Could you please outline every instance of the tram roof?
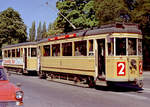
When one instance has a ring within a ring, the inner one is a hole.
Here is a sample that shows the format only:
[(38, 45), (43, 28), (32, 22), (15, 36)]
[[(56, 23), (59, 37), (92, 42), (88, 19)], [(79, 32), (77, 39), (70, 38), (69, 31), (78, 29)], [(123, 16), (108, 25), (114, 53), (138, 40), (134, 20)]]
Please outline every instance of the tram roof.
[(36, 42), (25, 42), (21, 43), (10, 45), (4, 47), (1, 49), (8, 48), (9, 48), (21, 46), (32, 45), (36, 45), (38, 43)]
[(115, 23), (115, 24), (104, 25), (98, 28), (87, 29), (83, 30), (75, 31), (70, 33), (66, 33), (62, 34), (49, 36), (48, 38), (43, 39), (37, 42), (40, 42), (38, 43), (45, 42), (49, 41), (49, 39), (55, 38), (53, 39), (54, 41), (56, 37), (60, 37), (64, 35), (67, 35), (76, 34), (76, 37), (86, 36), (95, 35), (101, 34), (114, 33), (129, 33), (142, 34), (141, 30), (138, 28), (138, 24), (134, 24), (130, 23), (130, 24)]

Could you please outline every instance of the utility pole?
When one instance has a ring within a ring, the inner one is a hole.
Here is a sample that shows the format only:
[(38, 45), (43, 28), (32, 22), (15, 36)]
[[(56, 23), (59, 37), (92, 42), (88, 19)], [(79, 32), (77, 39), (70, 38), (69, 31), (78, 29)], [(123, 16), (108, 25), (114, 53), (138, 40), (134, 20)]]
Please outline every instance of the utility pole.
[[(65, 17), (62, 13), (58, 11), (58, 12), (69, 24), (74, 28), (72, 29), (76, 29), (76, 27)], [(57, 10), (55, 9), (54, 9), (51, 5), (51, 8), (55, 11)], [(46, 2), (46, 5), (48, 5), (48, 2)]]

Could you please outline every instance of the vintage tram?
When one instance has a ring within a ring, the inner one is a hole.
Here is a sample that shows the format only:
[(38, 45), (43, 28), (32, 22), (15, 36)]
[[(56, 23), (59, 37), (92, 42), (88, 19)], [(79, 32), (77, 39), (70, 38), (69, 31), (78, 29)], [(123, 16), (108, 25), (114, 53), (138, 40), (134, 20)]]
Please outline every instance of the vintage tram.
[(2, 47), (3, 59), (3, 66), (9, 70), (18, 72), (23, 73), (30, 73), (34, 71), (37, 71), (37, 43), (35, 42), (28, 42), (24, 43), (21, 43), (13, 45), (9, 45), (3, 48)]
[(40, 50), (41, 55), (40, 56), (40, 71), (39, 73), (41, 77), (60, 78), (72, 80), (80, 82), (85, 81), (92, 87), (96, 84), (100, 84), (118, 83), (129, 83), (143, 87), (142, 76), (142, 38), (141, 31), (139, 30), (137, 25), (133, 24), (126, 24), (118, 23), (116, 24), (107, 25), (97, 29), (89, 30), (89, 29), (71, 33), (62, 35), (52, 36), (46, 39), (39, 41), (38, 46)]
[[(66, 80), (83, 83), (87, 83), (90, 87), (94, 87), (94, 85), (108, 85), (112, 83), (118, 83), (122, 84), (126, 83), (131, 84), (135, 86), (142, 87), (143, 85), (143, 76), (142, 41), (142, 34), (140, 29), (139, 31), (138, 25), (134, 24), (114, 23), (116, 24), (105, 25), (98, 28), (88, 29), (72, 32), (67, 34), (63, 34), (51, 36), (45, 39), (43, 39), (35, 43), (27, 43), (27, 45), (23, 45), (24, 43), (21, 45), (18, 44), (13, 46), (8, 46), (3, 49), (4, 67), (12, 67), (21, 68), (27, 70), (33, 69), (36, 70), (40, 78), (61, 79)], [(13, 63), (14, 58), (18, 59), (18, 56), (14, 57), (13, 53), (17, 53), (18, 48), (20, 48), (20, 53), (22, 53), (19, 57), (21, 60), (21, 65), (18, 66), (16, 63)], [(32, 55), (32, 46), (34, 46), (34, 49), (37, 51), (33, 62)], [(26, 54), (30, 51), (31, 53)], [(11, 55), (9, 54), (11, 51)], [(26, 58), (27, 55), (27, 60)], [(31, 63), (30, 61), (31, 58)]]

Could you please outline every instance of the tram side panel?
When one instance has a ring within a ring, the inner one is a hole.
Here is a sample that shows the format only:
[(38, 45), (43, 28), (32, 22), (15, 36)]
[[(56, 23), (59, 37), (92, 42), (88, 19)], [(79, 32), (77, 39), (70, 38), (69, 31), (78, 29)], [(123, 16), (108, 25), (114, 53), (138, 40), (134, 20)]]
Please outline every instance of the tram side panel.
[(41, 70), (44, 71), (48, 71), (59, 72), (69, 74), (85, 75), (90, 76), (95, 76), (95, 64), (94, 60), (96, 60), (92, 57), (93, 58), (81, 57), (67, 57), (69, 58), (63, 57), (42, 57), (41, 60)]

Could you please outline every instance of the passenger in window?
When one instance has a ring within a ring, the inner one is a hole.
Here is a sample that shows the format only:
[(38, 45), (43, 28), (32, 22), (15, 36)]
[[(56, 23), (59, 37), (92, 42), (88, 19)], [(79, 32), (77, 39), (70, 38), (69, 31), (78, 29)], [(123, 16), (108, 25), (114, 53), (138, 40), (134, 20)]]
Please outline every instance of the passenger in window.
[(81, 54), (79, 50), (79, 47), (77, 47), (75, 52), (75, 56), (81, 56)]

